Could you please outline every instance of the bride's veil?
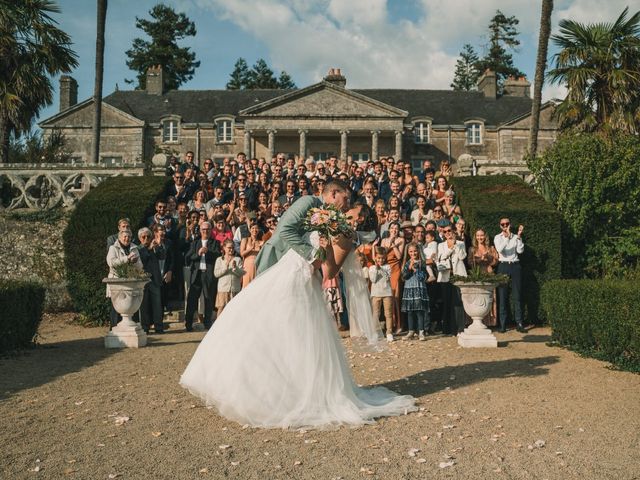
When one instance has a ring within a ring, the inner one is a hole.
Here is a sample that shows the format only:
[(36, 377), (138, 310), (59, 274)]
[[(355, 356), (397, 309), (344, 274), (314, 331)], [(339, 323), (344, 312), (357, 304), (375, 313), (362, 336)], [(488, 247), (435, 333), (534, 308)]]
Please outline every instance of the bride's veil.
[(379, 321), (373, 317), (370, 296), (367, 279), (362, 276), (362, 268), (357, 259), (355, 252), (351, 251), (345, 261), (342, 268), (349, 321), (350, 335), (355, 346), (368, 351), (382, 351), (386, 346)]

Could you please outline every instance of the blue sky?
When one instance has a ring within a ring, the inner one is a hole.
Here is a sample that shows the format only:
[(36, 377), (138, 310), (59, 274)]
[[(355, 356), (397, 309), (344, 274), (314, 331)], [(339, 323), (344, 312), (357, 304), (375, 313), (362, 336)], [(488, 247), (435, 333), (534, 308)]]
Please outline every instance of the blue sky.
[[(223, 89), (238, 57), (245, 57), (251, 66), (261, 56), (277, 71), (286, 69), (300, 88), (318, 81), (333, 67), (341, 68), (347, 79), (347, 88), (411, 88), (448, 89), (452, 80), (455, 62), (464, 43), (471, 43), (481, 55), (486, 39), (487, 24), (497, 9), (520, 20), (520, 50), (514, 54), (515, 64), (533, 81), (541, 1), (523, 0), (484, 0), (480, 2), (465, 0), (170, 0), (165, 3), (186, 14), (196, 23), (197, 35), (181, 44), (192, 47), (201, 63), (193, 78), (182, 89)], [(135, 26), (135, 17), (148, 17), (148, 11), (158, 2), (147, 0), (109, 0), (106, 29), (105, 67), (103, 92), (106, 97), (116, 88), (130, 89), (123, 79), (136, 77), (126, 66), (126, 52), (135, 37), (144, 35)], [(61, 28), (71, 35), (81, 65), (71, 74), (79, 83), (79, 102), (90, 97), (93, 91), (95, 52), (96, 2), (91, 0), (57, 0), (63, 13), (55, 16)], [(556, 30), (559, 19), (568, 18), (584, 22), (591, 22), (615, 19), (628, 2), (615, 0), (555, 0), (552, 27)], [(543, 95), (545, 99), (563, 96), (563, 87), (546, 86)], [(58, 112), (57, 79), (55, 79), (56, 95), (53, 105), (44, 109), (41, 119)]]

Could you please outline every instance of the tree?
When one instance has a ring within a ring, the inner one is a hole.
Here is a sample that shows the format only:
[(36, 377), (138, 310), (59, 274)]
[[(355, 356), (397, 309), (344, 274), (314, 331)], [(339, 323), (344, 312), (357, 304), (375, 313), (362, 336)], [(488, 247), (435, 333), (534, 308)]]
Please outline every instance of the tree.
[(477, 67), (479, 59), (472, 45), (468, 44), (465, 44), (456, 63), (453, 82), (450, 86), (456, 91), (468, 91), (472, 90), (476, 87), (480, 72)]
[(562, 129), (573, 127), (586, 131), (601, 131), (608, 133), (619, 131), (637, 134), (640, 130), (640, 11), (627, 19), (628, 9), (626, 7), (614, 23), (603, 23), (583, 24), (570, 20), (561, 20), (560, 25), (560, 33), (552, 36), (552, 41), (560, 50), (554, 57), (555, 66), (548, 75), (551, 82), (566, 85), (568, 92), (563, 102), (558, 106), (557, 111)]
[[(161, 65), (163, 69), (164, 86), (166, 90), (177, 89), (188, 80), (192, 79), (196, 68), (200, 67), (200, 61), (196, 61), (195, 53), (190, 51), (189, 47), (179, 47), (177, 42), (187, 37), (196, 35), (195, 24), (183, 13), (176, 13), (172, 8), (162, 4), (158, 4), (151, 9), (149, 13), (153, 20), (141, 19), (136, 16), (136, 27), (142, 30), (150, 37), (152, 41), (146, 41), (139, 38), (134, 39), (132, 48), (126, 52), (128, 59), (126, 63), (129, 68), (137, 72), (137, 89), (144, 89), (146, 85), (146, 73), (148, 68), (155, 65)], [(126, 81), (133, 84), (132, 80)]]
[(293, 89), (297, 88), (295, 84), (290, 76), (287, 72), (283, 70), (280, 74), (278, 81), (278, 88), (283, 89)]
[(498, 85), (498, 91), (502, 93), (502, 88), (505, 80), (510, 76), (519, 77), (525, 74), (515, 67), (514, 68), (512, 55), (506, 49), (514, 50), (521, 44), (517, 38), (519, 33), (516, 27), (520, 22), (515, 16), (507, 17), (498, 9), (495, 16), (491, 20), (489, 26), (489, 39), (488, 52), (482, 59), (478, 61), (476, 67), (479, 72), (483, 72), (488, 69), (493, 70), (496, 74)]
[(553, 0), (543, 0), (542, 5), (538, 48), (536, 62), (536, 67), (534, 83), (534, 92), (532, 106), (529, 146), (529, 155), (535, 157), (537, 153), (539, 124), (541, 103), (542, 90), (544, 79), (547, 60), (548, 45), (551, 28), (551, 16), (553, 8)]
[(277, 79), (275, 74), (264, 59), (258, 59), (250, 70), (244, 58), (238, 58), (235, 64), (226, 88), (230, 90), (241, 89), (293, 89), (297, 88), (292, 79), (286, 71), (282, 71)]
[(24, 0), (17, 2), (13, 0), (0, 0), (0, 162), (6, 162), (8, 157), (8, 148), (11, 135), (17, 136), (29, 130), (35, 117), (39, 114), (41, 108), (52, 104), (53, 90), (50, 77), (62, 73), (69, 73), (77, 64), (77, 56), (71, 48), (71, 39), (66, 33), (58, 28), (51, 14), (61, 13), (59, 7), (52, 0)]
[(103, 82), (105, 33), (105, 29), (107, 6), (107, 0), (97, 0), (97, 22), (96, 45), (95, 79), (93, 101), (94, 111), (94, 115), (92, 133), (92, 154), (91, 163), (99, 163), (99, 157), (101, 125), (101, 107)]
[(248, 80), (249, 74), (249, 68), (247, 63), (244, 58), (240, 57), (235, 63), (233, 72), (230, 75), (230, 80), (226, 85), (226, 89), (231, 90), (237, 90), (246, 88)]

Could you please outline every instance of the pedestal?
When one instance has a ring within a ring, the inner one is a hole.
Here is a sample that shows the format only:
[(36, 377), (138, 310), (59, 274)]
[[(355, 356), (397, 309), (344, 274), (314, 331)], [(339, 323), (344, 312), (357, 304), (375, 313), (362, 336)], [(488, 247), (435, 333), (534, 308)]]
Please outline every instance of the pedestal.
[(463, 347), (467, 348), (471, 347), (490, 348), (497, 348), (497, 340), (493, 333), (482, 322), (481, 318), (477, 317), (473, 319), (473, 323), (458, 335), (458, 344)]
[(123, 320), (105, 336), (105, 348), (137, 348), (146, 346), (147, 342), (147, 336), (140, 326), (134, 322), (130, 322), (135, 325), (130, 325)]

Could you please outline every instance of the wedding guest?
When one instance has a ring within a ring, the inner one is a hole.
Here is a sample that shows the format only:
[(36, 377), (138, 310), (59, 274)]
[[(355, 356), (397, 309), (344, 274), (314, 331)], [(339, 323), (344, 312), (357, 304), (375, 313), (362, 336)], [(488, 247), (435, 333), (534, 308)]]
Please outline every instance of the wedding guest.
[(325, 300), (328, 307), (333, 316), (339, 331), (346, 331), (347, 327), (343, 326), (341, 322), (341, 315), (344, 311), (344, 306), (341, 291), (340, 278), (339, 274), (332, 278), (329, 274), (328, 268), (325, 263), (322, 263), (321, 268), (323, 280), (322, 285)]
[(169, 196), (174, 196), (174, 197), (178, 203), (183, 201), (187, 202), (191, 200), (192, 194), (192, 190), (185, 185), (185, 174), (177, 170), (173, 175), (173, 183), (168, 186), (163, 195), (165, 198)]
[(268, 216), (265, 221), (265, 225), (267, 230), (264, 234), (262, 238), (263, 244), (273, 235), (276, 229), (277, 225), (277, 221), (276, 217), (272, 216)]
[(279, 202), (283, 206), (285, 210), (295, 202), (300, 196), (296, 193), (297, 185), (294, 179), (290, 179), (286, 181), (285, 188), (285, 193), (278, 198)]
[(442, 229), (446, 240), (438, 245), (438, 254), (437, 259), (438, 275), (437, 280), (441, 287), (442, 304), (442, 315), (443, 333), (453, 335), (464, 330), (465, 326), (465, 319), (461, 301), (460, 290), (449, 281), (452, 275), (466, 276), (466, 269), (464, 265), (464, 261), (466, 254), (464, 243), (456, 240), (452, 226), (448, 225)]
[(436, 177), (444, 177), (449, 182), (450, 182), (453, 176), (453, 172), (451, 168), (450, 163), (447, 161), (442, 161), (440, 165), (440, 171), (436, 173)]
[(391, 279), (390, 279), (394, 300), (394, 311), (393, 322), (395, 326), (395, 333), (398, 334), (403, 331), (402, 319), (400, 313), (401, 286), (400, 282), (402, 269), (401, 264), (405, 245), (405, 241), (400, 235), (400, 225), (396, 220), (389, 225), (389, 236), (381, 240), (381, 246), (387, 250), (387, 262), (391, 270)]
[(451, 190), (446, 190), (444, 197), (444, 201), (441, 206), (442, 206), (444, 216), (450, 219), (455, 224), (457, 217), (461, 216), (461, 211), (459, 206), (454, 203), (455, 193)]
[(214, 218), (214, 226), (211, 233), (211, 237), (217, 241), (221, 244), (225, 241), (233, 239), (233, 232), (227, 223), (224, 215), (220, 215)]
[(118, 232), (109, 236), (106, 241), (107, 247), (107, 253), (110, 247), (117, 242), (119, 235), (121, 231), (131, 231), (130, 221), (127, 217), (119, 219), (117, 224)]
[(222, 244), (223, 256), (216, 258), (214, 273), (218, 283), (215, 305), (217, 310), (217, 317), (221, 314), (224, 308), (241, 289), (241, 279), (246, 272), (243, 268), (242, 259), (236, 256), (232, 240), (227, 240)]
[(202, 211), (207, 211), (207, 192), (201, 189), (194, 192), (193, 199), (189, 201), (188, 206), (189, 210), (195, 210), (199, 212)]
[(419, 194), (416, 198), (416, 205), (415, 209), (411, 213), (410, 218), (411, 222), (414, 226), (419, 225), (424, 225), (428, 220), (432, 219), (430, 214), (431, 212), (427, 210), (427, 201), (425, 197)]
[[(467, 260), (471, 268), (478, 267), (482, 272), (492, 274), (498, 263), (499, 256), (495, 248), (489, 244), (489, 238), (483, 229), (478, 229), (475, 233), (472, 242), (472, 246), (469, 248)], [(494, 288), (494, 301), (492, 305), (492, 309), (483, 320), (483, 323), (488, 326), (495, 326), (497, 318), (496, 292)]]
[(436, 240), (436, 233), (431, 230), (425, 230), (424, 235), (425, 240), (422, 251), (426, 266), (427, 276), (427, 283), (431, 283), (436, 282), (436, 277), (437, 271), (436, 264), (438, 244)]
[[(132, 234), (131, 230), (121, 230), (118, 234), (118, 239), (114, 244), (110, 246), (106, 257), (106, 261), (109, 268), (108, 278), (117, 278), (115, 268), (116, 266), (128, 263), (133, 265), (141, 271), (143, 267), (137, 247), (132, 242)], [(113, 329), (121, 319), (121, 317), (111, 305), (110, 324)], [(106, 297), (111, 298), (111, 292), (108, 283), (106, 289)]]
[(426, 287), (429, 298), (430, 315), (432, 330), (442, 330), (441, 313), (441, 288), (437, 281), (437, 276), (438, 272), (437, 265), (438, 246), (437, 237), (437, 232), (432, 229), (430, 230), (425, 230), (425, 244), (423, 250), (423, 256), (427, 269), (427, 283)]
[(153, 239), (151, 244), (151, 248), (158, 260), (161, 276), (161, 296), (162, 312), (166, 311), (168, 308), (169, 293), (173, 278), (174, 249), (172, 241), (166, 238), (166, 230), (163, 225), (155, 225), (153, 229)]
[[(515, 319), (517, 332), (526, 333), (523, 325), (523, 321), (521, 301), (521, 266), (519, 260), (519, 256), (524, 252), (524, 244), (522, 238), (524, 227), (520, 225), (516, 234), (511, 233), (511, 223), (509, 218), (505, 217), (500, 220), (501, 233), (495, 236), (494, 241), (495, 248), (499, 257), (499, 263), (497, 267), (497, 273), (505, 274), (510, 277), (511, 289), (511, 294), (513, 298)], [(500, 331), (505, 333), (506, 329), (509, 302), (508, 288), (505, 284), (498, 288)]]
[(380, 321), (380, 314), (383, 313), (386, 327), (386, 338), (388, 342), (394, 342), (393, 329), (393, 313), (394, 305), (393, 293), (391, 285), (391, 269), (386, 260), (387, 251), (382, 247), (376, 247), (374, 256), (375, 264), (369, 267), (368, 272), (368, 277), (371, 283), (371, 289), (370, 293), (371, 297), (373, 316), (376, 321)]
[(149, 282), (144, 286), (143, 298), (140, 310), (140, 319), (141, 325), (145, 333), (149, 333), (151, 324), (154, 325), (155, 333), (160, 334), (164, 333), (163, 320), (163, 309), (161, 297), (162, 279), (162, 274), (158, 258), (152, 246), (152, 238), (153, 234), (149, 228), (143, 227), (138, 232), (138, 236), (140, 243), (138, 249), (143, 267), (144, 271), (149, 274)]
[(242, 288), (244, 288), (256, 277), (256, 272), (255, 259), (261, 248), (264, 243), (261, 238), (262, 236), (259, 225), (257, 223), (253, 223), (249, 228), (249, 236), (241, 239), (240, 248), (240, 255), (243, 261), (243, 267), (246, 272), (242, 279)]
[(433, 193), (435, 199), (436, 205), (442, 205), (445, 201), (444, 199), (446, 192), (450, 189), (449, 184), (446, 178), (442, 176), (438, 176), (436, 181), (436, 185), (435, 189)]
[(406, 312), (408, 325), (408, 333), (404, 340), (412, 340), (417, 330), (419, 339), (425, 341), (425, 330), (430, 332), (429, 309), (429, 299), (426, 287), (426, 272), (425, 263), (421, 260), (419, 248), (415, 243), (410, 243), (407, 247), (407, 253), (408, 257), (402, 269), (402, 277), (404, 281), (404, 285), (402, 297), (402, 311)]
[(210, 223), (206, 221), (199, 225), (200, 238), (193, 241), (186, 255), (186, 259), (190, 268), (189, 283), (189, 289), (187, 297), (185, 322), (187, 331), (193, 331), (193, 319), (196, 312), (200, 295), (204, 293), (205, 304), (204, 313), (204, 325), (207, 329), (211, 327), (214, 304), (217, 292), (217, 281), (214, 275), (214, 267), (216, 260), (220, 255), (220, 247), (218, 242), (211, 238), (212, 227)]

